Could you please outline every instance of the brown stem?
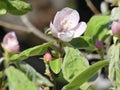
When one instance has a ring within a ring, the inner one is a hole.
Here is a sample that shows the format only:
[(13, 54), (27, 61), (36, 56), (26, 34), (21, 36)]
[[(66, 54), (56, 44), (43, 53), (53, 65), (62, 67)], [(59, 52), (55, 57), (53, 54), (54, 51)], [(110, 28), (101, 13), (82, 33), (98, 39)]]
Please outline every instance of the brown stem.
[(85, 0), (88, 6), (94, 14), (100, 14), (99, 10), (97, 9), (91, 1), (92, 0)]

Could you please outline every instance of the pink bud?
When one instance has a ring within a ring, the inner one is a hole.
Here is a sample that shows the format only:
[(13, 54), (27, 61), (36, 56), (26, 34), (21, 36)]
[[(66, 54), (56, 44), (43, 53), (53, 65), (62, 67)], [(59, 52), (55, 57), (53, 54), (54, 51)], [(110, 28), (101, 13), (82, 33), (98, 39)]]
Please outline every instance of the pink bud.
[(97, 40), (96, 39), (95, 45), (98, 50), (102, 50), (103, 48), (103, 43), (101, 41)]
[(15, 34), (15, 32), (10, 32), (6, 34), (3, 39), (2, 46), (3, 48), (9, 52), (14, 53), (18, 53), (20, 48), (19, 43)]
[(49, 52), (45, 53), (45, 55), (43, 56), (43, 60), (46, 61), (50, 61), (52, 58), (51, 54)]
[(120, 21), (116, 22), (118, 21), (116, 21), (112, 23), (112, 28), (111, 26), (112, 30), (112, 34), (115, 36), (120, 36)]

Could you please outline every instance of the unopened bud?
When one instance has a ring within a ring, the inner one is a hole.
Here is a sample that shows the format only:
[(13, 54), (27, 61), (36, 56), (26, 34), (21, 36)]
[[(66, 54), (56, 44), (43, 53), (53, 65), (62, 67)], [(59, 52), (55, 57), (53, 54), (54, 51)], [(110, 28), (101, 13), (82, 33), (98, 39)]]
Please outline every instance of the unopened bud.
[(111, 26), (112, 32), (112, 34), (115, 36), (120, 36), (120, 21), (116, 21), (112, 23), (112, 28)]
[(19, 43), (15, 34), (15, 32), (10, 32), (6, 34), (3, 39), (2, 46), (4, 49), (5, 50), (12, 53), (18, 53), (20, 48)]
[(97, 40), (96, 39), (95, 45), (98, 50), (102, 50), (103, 48), (103, 43), (101, 41)]
[(43, 56), (43, 60), (46, 61), (50, 61), (52, 58), (51, 54), (49, 52), (45, 53), (45, 55)]

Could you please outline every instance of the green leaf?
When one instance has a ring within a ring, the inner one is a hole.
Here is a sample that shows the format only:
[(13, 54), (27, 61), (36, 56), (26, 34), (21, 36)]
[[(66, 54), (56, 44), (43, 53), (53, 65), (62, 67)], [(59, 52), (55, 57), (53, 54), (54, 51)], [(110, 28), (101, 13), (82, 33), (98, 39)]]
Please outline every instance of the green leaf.
[(7, 68), (5, 71), (6, 74), (8, 79), (9, 90), (38, 90), (38, 89), (34, 84), (34, 83), (29, 80), (25, 75), (25, 74), (20, 71), (17, 69), (11, 66), (12, 67)]
[(3, 8), (0, 8), (0, 15), (6, 14), (7, 12), (7, 10)]
[(119, 84), (120, 76), (120, 43), (119, 43), (112, 45), (109, 50), (108, 52), (109, 52), (108, 56), (109, 54), (109, 62), (110, 60), (109, 69), (109, 77), (111, 81), (112, 81), (114, 85), (116, 90), (119, 90), (120, 88), (120, 82)]
[(108, 28), (107, 30), (108, 26), (108, 25), (110, 21), (110, 16), (104, 16), (100, 15), (98, 16), (93, 16), (90, 20), (87, 25), (87, 29), (84, 35), (86, 37), (90, 37), (95, 41), (97, 39), (101, 41), (104, 41), (108, 35), (107, 36)]
[(6, 14), (7, 12), (7, 8), (6, 10), (7, 6), (6, 4), (5, 1), (0, 1), (0, 15)]
[(26, 13), (31, 10), (31, 5), (21, 0), (7, 0), (7, 8), (9, 13), (16, 15), (21, 15)]
[(95, 47), (94, 46), (92, 43), (93, 43), (92, 40), (92, 38), (91, 37), (87, 37), (83, 36), (85, 37), (81, 36), (80, 37), (72, 39), (72, 41), (70, 41), (70, 44), (74, 47), (80, 49), (88, 49), (92, 48), (93, 51)]
[(81, 52), (77, 49), (71, 48), (73, 47), (65, 47), (65, 52), (66, 54), (64, 59), (63, 62), (62, 70), (64, 78), (68, 81), (70, 82), (71, 81), (78, 75), (82, 72), (88, 67), (89, 67), (88, 61), (87, 60)]
[(76, 90), (83, 84), (91, 78), (96, 74), (98, 70), (105, 66), (109, 64), (109, 61), (105, 60), (104, 61), (100, 61), (94, 64), (86, 69), (82, 72), (75, 78), (67, 85), (65, 87), (64, 86), (62, 90)]
[(51, 60), (49, 64), (50, 64), (50, 67), (52, 71), (56, 74), (58, 74), (60, 72), (62, 64), (62, 58), (59, 58), (55, 60)]
[(70, 42), (70, 44), (76, 48), (84, 48), (89, 47), (89, 42), (87, 42), (91, 39), (89, 38), (85, 38), (82, 36), (80, 36), (80, 37), (72, 39)]
[(51, 87), (52, 86), (54, 85), (47, 79), (39, 73), (33, 68), (29, 65), (27, 64), (20, 64), (21, 70), (27, 75), (29, 79), (35, 83), (36, 85), (41, 86), (43, 85)]
[(22, 52), (21, 53), (12, 55), (9, 59), (12, 61), (17, 60), (22, 60), (26, 59), (31, 56), (41, 55), (45, 53), (47, 51), (48, 47), (52, 46), (54, 44), (51, 42), (47, 42), (49, 43), (45, 43), (41, 45), (35, 46), (31, 48), (27, 49)]

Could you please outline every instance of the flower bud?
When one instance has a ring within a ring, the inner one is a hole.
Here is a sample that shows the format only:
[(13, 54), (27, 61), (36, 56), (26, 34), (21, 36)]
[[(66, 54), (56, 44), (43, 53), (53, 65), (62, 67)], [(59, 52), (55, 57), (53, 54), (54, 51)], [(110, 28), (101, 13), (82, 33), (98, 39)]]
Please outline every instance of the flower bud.
[(20, 48), (19, 43), (15, 34), (15, 32), (10, 32), (6, 34), (3, 39), (2, 45), (3, 49), (9, 52), (14, 53), (18, 53)]
[(120, 21), (116, 21), (112, 23), (112, 28), (111, 26), (112, 32), (112, 34), (115, 36), (120, 36)]
[(50, 61), (52, 58), (51, 54), (49, 52), (45, 53), (45, 55), (43, 56), (43, 60), (46, 61)]
[(102, 50), (103, 48), (103, 43), (101, 41), (97, 40), (96, 39), (95, 45), (98, 50)]

